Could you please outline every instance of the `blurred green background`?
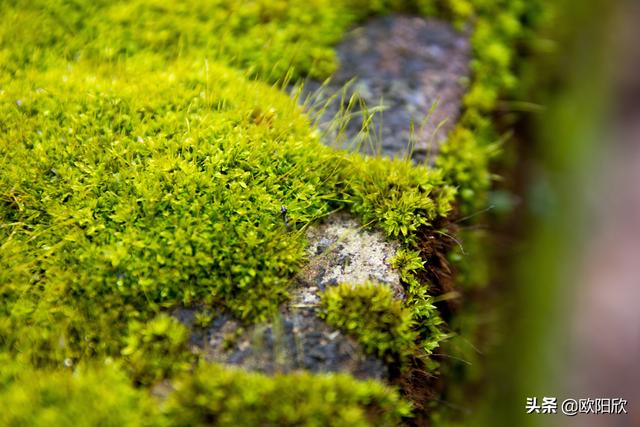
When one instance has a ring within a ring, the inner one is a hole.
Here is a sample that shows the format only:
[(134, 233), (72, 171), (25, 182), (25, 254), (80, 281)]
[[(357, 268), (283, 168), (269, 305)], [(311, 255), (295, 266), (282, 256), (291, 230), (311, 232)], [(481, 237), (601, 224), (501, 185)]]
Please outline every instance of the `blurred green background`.
[[(479, 409), (480, 413), (469, 417), (474, 425), (537, 426), (567, 425), (620, 426), (640, 425), (637, 405), (640, 388), (636, 363), (640, 358), (640, 322), (636, 314), (640, 284), (640, 229), (637, 222), (639, 149), (637, 126), (640, 121), (637, 82), (639, 32), (635, 27), (639, 17), (637, 1), (560, 1), (555, 24), (546, 30), (549, 45), (542, 44), (526, 63), (522, 71), (527, 82), (520, 96), (537, 107), (523, 114), (517, 125), (517, 163), (507, 188), (519, 195), (521, 201), (511, 219), (497, 228), (503, 232), (498, 258), (507, 264), (494, 265), (494, 274), (504, 292), (500, 323), (500, 344), (490, 358), (489, 391)], [(560, 403), (567, 398), (602, 398), (626, 398), (628, 415), (580, 415), (571, 418), (561, 414)], [(557, 397), (558, 415), (526, 414), (525, 407), (526, 397), (537, 397), (539, 404), (544, 396)]]

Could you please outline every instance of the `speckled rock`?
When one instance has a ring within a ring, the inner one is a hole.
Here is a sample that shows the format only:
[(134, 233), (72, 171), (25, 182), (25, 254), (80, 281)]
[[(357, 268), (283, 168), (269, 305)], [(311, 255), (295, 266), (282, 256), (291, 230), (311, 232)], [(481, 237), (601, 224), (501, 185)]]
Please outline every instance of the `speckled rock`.
[[(359, 147), (362, 152), (370, 154), (378, 152), (391, 157), (411, 155), (416, 162), (430, 159), (437, 153), (439, 144), (456, 123), (469, 74), (470, 44), (467, 35), (453, 29), (450, 24), (433, 19), (395, 15), (372, 19), (365, 25), (352, 31), (337, 48), (340, 66), (330, 83), (322, 88), (319, 82), (307, 81), (301, 97), (317, 107), (326, 104), (326, 110), (319, 119), (319, 126), (327, 132), (325, 143), (352, 149)], [(384, 112), (373, 114), (371, 137), (364, 140), (358, 137), (365, 117), (359, 105), (361, 99), (369, 109), (382, 106)], [(348, 123), (339, 137), (338, 127), (329, 121), (342, 109), (346, 109), (351, 95), (357, 95), (358, 100), (351, 112)], [(346, 93), (341, 92), (347, 84)]]
[(183, 308), (175, 310), (173, 314), (192, 330), (191, 343), (195, 352), (201, 353), (207, 361), (235, 365), (248, 369), (267, 373), (286, 372), (302, 369), (314, 372), (344, 372), (362, 379), (373, 378), (383, 380), (388, 378), (388, 369), (381, 360), (364, 354), (356, 341), (324, 323), (317, 315), (315, 308), (293, 308), (283, 306), (279, 315), (270, 322), (242, 327), (237, 321), (227, 314), (222, 314), (216, 317), (211, 324), (203, 328), (194, 325), (195, 310)]
[(346, 214), (335, 214), (319, 225), (311, 228), (307, 231), (309, 263), (297, 276), (296, 286), (291, 292), (293, 306), (313, 306), (319, 302), (318, 292), (325, 290), (327, 286), (343, 283), (362, 284), (368, 281), (390, 286), (397, 298), (404, 298), (404, 293), (398, 272), (391, 267), (390, 262), (398, 248), (397, 243), (386, 239), (383, 233), (365, 228), (354, 218)]

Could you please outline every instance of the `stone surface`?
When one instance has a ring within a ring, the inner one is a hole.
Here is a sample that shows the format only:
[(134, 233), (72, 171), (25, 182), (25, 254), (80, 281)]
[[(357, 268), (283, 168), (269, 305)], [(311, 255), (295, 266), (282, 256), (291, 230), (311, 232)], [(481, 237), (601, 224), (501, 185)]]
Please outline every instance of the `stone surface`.
[(384, 379), (388, 377), (388, 369), (379, 359), (364, 354), (358, 343), (338, 330), (324, 323), (316, 314), (320, 301), (319, 293), (330, 286), (345, 282), (357, 285), (370, 281), (391, 287), (398, 298), (404, 297), (399, 274), (390, 267), (390, 259), (396, 254), (397, 244), (387, 241), (382, 233), (365, 229), (353, 218), (345, 214), (335, 214), (322, 223), (307, 230), (309, 263), (295, 278), (290, 300), (281, 307), (278, 317), (267, 323), (242, 327), (240, 323), (227, 314), (218, 314), (209, 325), (203, 328), (194, 325), (197, 309), (181, 308), (174, 310), (172, 314), (192, 330), (191, 343), (196, 351), (202, 352), (207, 360), (241, 366), (247, 369), (271, 373), (304, 369), (314, 372), (345, 372), (360, 378)]
[[(411, 155), (417, 161), (429, 159), (437, 153), (438, 145), (456, 123), (469, 72), (470, 46), (467, 35), (456, 31), (447, 23), (432, 19), (395, 15), (370, 20), (366, 25), (352, 31), (337, 48), (340, 66), (330, 83), (324, 87), (318, 82), (306, 82), (301, 98), (316, 106), (326, 105), (326, 110), (319, 120), (320, 128), (327, 132), (326, 142), (354, 150), (358, 146), (367, 154), (379, 153), (391, 157)], [(372, 136), (367, 140), (358, 137), (365, 117), (358, 102), (351, 112), (349, 121), (340, 138), (338, 130), (330, 121), (342, 109), (346, 109), (351, 95), (357, 95), (365, 104), (368, 110), (383, 105), (383, 112), (374, 114)]]
[(239, 323), (226, 314), (218, 315), (209, 326), (202, 328), (192, 325), (195, 311), (191, 309), (180, 309), (173, 313), (193, 330), (191, 342), (196, 351), (202, 352), (207, 361), (237, 365), (246, 369), (269, 373), (286, 372), (303, 369), (315, 372), (340, 372), (349, 373), (360, 379), (370, 378), (383, 379), (388, 377), (388, 370), (381, 361), (374, 357), (365, 355), (356, 341), (324, 323), (312, 308), (298, 308), (290, 310), (284, 306), (280, 315), (271, 322), (241, 328)]
[(387, 240), (382, 232), (363, 228), (356, 219), (346, 214), (335, 214), (319, 225), (311, 228), (307, 231), (309, 263), (298, 275), (296, 282), (297, 286), (291, 292), (293, 306), (301, 306), (317, 305), (318, 301), (317, 292), (325, 290), (329, 286), (341, 283), (362, 284), (369, 281), (390, 286), (397, 298), (404, 298), (404, 293), (398, 272), (391, 267), (390, 262), (399, 247), (396, 243)]

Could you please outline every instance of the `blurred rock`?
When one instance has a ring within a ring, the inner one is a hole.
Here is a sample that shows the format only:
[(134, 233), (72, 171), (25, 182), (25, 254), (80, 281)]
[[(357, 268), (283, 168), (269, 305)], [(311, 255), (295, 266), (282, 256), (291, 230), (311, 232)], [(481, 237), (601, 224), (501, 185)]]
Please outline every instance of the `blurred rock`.
[[(309, 100), (312, 109), (326, 104), (326, 108), (319, 119), (320, 127), (328, 133), (326, 141), (334, 141), (340, 148), (359, 149), (368, 154), (378, 153), (392, 157), (402, 157), (410, 153), (415, 161), (430, 159), (437, 153), (439, 144), (456, 123), (465, 91), (465, 82), (469, 75), (470, 44), (466, 34), (454, 30), (450, 24), (433, 19), (395, 15), (372, 19), (365, 25), (352, 31), (337, 48), (341, 67), (325, 87), (318, 82), (307, 81), (300, 98)], [(383, 105), (383, 112), (373, 114), (370, 138), (357, 137), (366, 118), (360, 105), (361, 100), (366, 106), (366, 110)], [(357, 98), (343, 132), (330, 120), (341, 111), (348, 110), (349, 100), (354, 94)]]

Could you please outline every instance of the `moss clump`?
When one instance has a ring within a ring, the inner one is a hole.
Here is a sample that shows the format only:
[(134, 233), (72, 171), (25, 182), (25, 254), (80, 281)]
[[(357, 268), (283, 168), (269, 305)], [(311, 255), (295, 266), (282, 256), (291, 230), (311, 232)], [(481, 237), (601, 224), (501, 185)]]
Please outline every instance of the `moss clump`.
[(418, 273), (424, 269), (425, 263), (421, 258), (419, 252), (406, 249), (400, 249), (391, 261), (393, 266), (399, 271), (401, 279), (404, 285), (406, 297), (404, 305), (411, 313), (414, 324), (414, 328), (418, 334), (417, 340), (421, 349), (428, 355), (448, 336), (443, 330), (443, 321), (433, 303), (433, 298), (429, 293), (428, 284), (422, 283), (418, 278)]
[(234, 0), (186, 0), (170, 3), (154, 0), (112, 1), (108, 0), (68, 2), (60, 0), (6, 1), (0, 7), (0, 12), (6, 20), (0, 33), (2, 61), (11, 72), (19, 73), (23, 66), (48, 67), (54, 51), (56, 57), (73, 62), (81, 58), (95, 64), (114, 63), (152, 52), (158, 55), (158, 61), (169, 62), (186, 57), (219, 60), (249, 71), (265, 80), (281, 80), (287, 76), (310, 75), (320, 77), (332, 72), (336, 66), (335, 54), (331, 47), (355, 18), (355, 14), (342, 4), (324, 0), (313, 0), (309, 2), (252, 0), (240, 3)]
[(327, 323), (355, 337), (360, 343), (366, 352), (378, 356), (388, 363), (393, 364), (401, 364), (405, 362), (408, 356), (415, 351), (417, 334), (413, 329), (414, 324), (411, 311), (403, 307), (402, 302), (394, 298), (392, 293), (388, 286), (372, 283), (368, 283), (356, 286), (345, 284), (329, 287), (321, 296), (321, 305), (320, 316), (325, 319)]
[(376, 381), (359, 381), (347, 375), (316, 375), (308, 373), (280, 374), (272, 377), (213, 364), (204, 364), (197, 367), (193, 373), (184, 373), (176, 379), (160, 405), (143, 389), (133, 388), (129, 379), (116, 364), (78, 368), (73, 372), (69, 370), (39, 370), (28, 369), (9, 360), (3, 360), (3, 368), (0, 377), (0, 423), (4, 426), (60, 426), (64, 427), (79, 426), (226, 426), (315, 426), (336, 425), (369, 427), (398, 425), (402, 418), (410, 415), (410, 407), (395, 390)]
[(145, 324), (133, 321), (129, 328), (129, 332), (125, 340), (126, 346), (122, 351), (125, 363), (131, 374), (132, 379), (138, 384), (151, 385), (163, 379), (171, 377), (180, 372), (190, 369), (192, 358), (188, 350), (188, 342), (190, 333), (187, 328), (177, 320), (165, 314), (161, 314)]
[(446, 183), (445, 178), (439, 170), (432, 170), (422, 166), (415, 166), (405, 160), (391, 160), (380, 158), (366, 158), (350, 162), (350, 169), (354, 178), (350, 182), (350, 188), (346, 193), (346, 201), (353, 212), (359, 215), (365, 223), (374, 224), (383, 229), (389, 236), (398, 237), (407, 244), (413, 243), (414, 233), (421, 227), (429, 226), (437, 218), (444, 218), (451, 212), (456, 192), (454, 188)]
[[(148, 320), (164, 307), (198, 300), (213, 305), (223, 305), (243, 319), (260, 320), (284, 300), (288, 279), (304, 258), (304, 241), (300, 233), (288, 232), (279, 215), (281, 204), (288, 207), (291, 226), (298, 228), (329, 211), (336, 185), (333, 171), (340, 158), (321, 145), (291, 99), (266, 85), (247, 81), (240, 74), (219, 64), (177, 64), (166, 71), (146, 70), (143, 82), (137, 77), (144, 65), (91, 68), (78, 64), (71, 71), (56, 68), (45, 72), (34, 71), (28, 81), (3, 79), (3, 102), (0, 170), (3, 253), (1, 270), (4, 345), (25, 355), (45, 353), (56, 359), (120, 353), (123, 332), (131, 320)], [(256, 97), (271, 109), (273, 118), (268, 124), (255, 122)]]
[(222, 427), (229, 426), (324, 426), (328, 425), (345, 426), (396, 426), (402, 418), (410, 414), (410, 408), (393, 389), (374, 381), (360, 382), (347, 375), (314, 375), (304, 372), (270, 377), (260, 374), (225, 368), (215, 365), (202, 365), (192, 374), (175, 382), (175, 390), (168, 399), (164, 411), (173, 426), (197, 426), (214, 425)]
[(69, 427), (88, 427), (101, 426), (112, 427), (129, 426), (133, 427), (162, 425), (157, 407), (145, 392), (132, 387), (129, 378), (114, 366), (105, 366), (80, 369), (73, 373), (69, 370), (32, 370), (8, 360), (3, 360), (0, 378), (0, 425), (15, 427), (23, 426), (36, 427), (48, 427), (52, 426)]

